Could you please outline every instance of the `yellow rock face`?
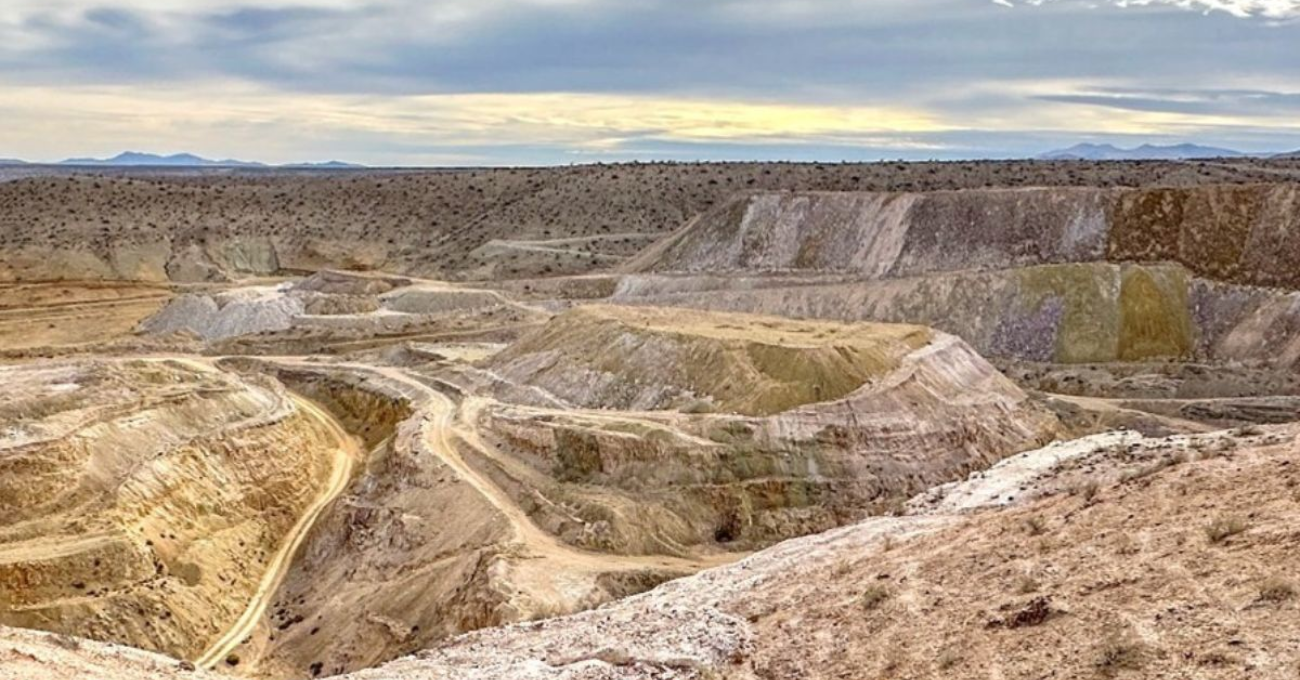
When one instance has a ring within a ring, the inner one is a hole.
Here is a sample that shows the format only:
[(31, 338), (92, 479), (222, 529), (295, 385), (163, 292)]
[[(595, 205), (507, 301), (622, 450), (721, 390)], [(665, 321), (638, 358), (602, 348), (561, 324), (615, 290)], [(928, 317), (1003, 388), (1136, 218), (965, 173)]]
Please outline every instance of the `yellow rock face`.
[(1124, 269), (1119, 303), (1121, 318), (1118, 357), (1121, 361), (1137, 361), (1155, 358), (1187, 359), (1192, 355), (1193, 343), (1187, 297), (1187, 280), (1180, 270), (1153, 270), (1138, 266)]

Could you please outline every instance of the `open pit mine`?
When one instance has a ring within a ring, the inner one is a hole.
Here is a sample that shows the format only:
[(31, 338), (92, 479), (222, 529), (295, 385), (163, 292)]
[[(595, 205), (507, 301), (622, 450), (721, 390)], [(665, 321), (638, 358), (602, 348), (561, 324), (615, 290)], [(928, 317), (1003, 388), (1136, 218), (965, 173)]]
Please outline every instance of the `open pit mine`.
[(276, 172), (62, 171), (0, 181), (0, 678), (490, 680), (885, 678), (1300, 678), (1300, 162), (589, 166), (547, 170)]

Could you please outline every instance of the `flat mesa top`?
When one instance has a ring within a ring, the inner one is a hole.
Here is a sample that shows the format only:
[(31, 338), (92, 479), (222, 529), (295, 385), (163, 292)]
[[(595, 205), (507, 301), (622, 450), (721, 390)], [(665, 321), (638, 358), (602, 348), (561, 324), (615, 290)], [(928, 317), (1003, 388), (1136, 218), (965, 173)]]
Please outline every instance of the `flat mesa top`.
[(907, 324), (856, 323), (813, 320), (799, 320), (745, 313), (706, 311), (679, 308), (633, 307), (605, 305), (590, 305), (575, 309), (570, 314), (576, 316), (589, 316), (652, 332), (691, 335), (723, 341), (737, 341), (795, 348), (832, 347), (876, 347), (883, 343), (899, 343), (915, 349), (929, 344), (934, 333), (926, 327)]

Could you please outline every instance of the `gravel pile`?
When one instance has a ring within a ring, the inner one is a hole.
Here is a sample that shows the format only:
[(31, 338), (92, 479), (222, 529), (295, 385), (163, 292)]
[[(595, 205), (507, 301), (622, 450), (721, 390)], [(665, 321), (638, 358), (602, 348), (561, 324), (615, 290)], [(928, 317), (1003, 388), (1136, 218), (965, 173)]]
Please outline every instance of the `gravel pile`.
[(265, 332), (287, 330), (292, 326), (295, 319), (306, 313), (302, 299), (288, 294), (288, 287), (258, 287), (217, 295), (186, 295), (175, 299), (159, 312), (142, 323), (141, 330), (151, 334), (164, 334), (189, 330), (206, 341), (212, 341)]

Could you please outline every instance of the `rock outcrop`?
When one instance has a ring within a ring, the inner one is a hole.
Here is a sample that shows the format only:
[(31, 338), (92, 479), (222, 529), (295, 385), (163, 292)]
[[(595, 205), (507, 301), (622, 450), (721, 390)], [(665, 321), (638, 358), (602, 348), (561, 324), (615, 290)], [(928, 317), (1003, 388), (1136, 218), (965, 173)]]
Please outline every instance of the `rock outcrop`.
[(1289, 370), (1300, 362), (1300, 292), (1219, 282), (1195, 277), (1183, 265), (1086, 263), (1038, 266), (986, 271), (941, 273), (922, 277), (858, 281), (780, 276), (770, 278), (663, 275), (625, 275), (611, 300), (620, 304), (644, 304), (834, 320), (925, 324), (962, 337), (983, 355), (1039, 362), (1083, 363), (1155, 360), (1261, 363)]

